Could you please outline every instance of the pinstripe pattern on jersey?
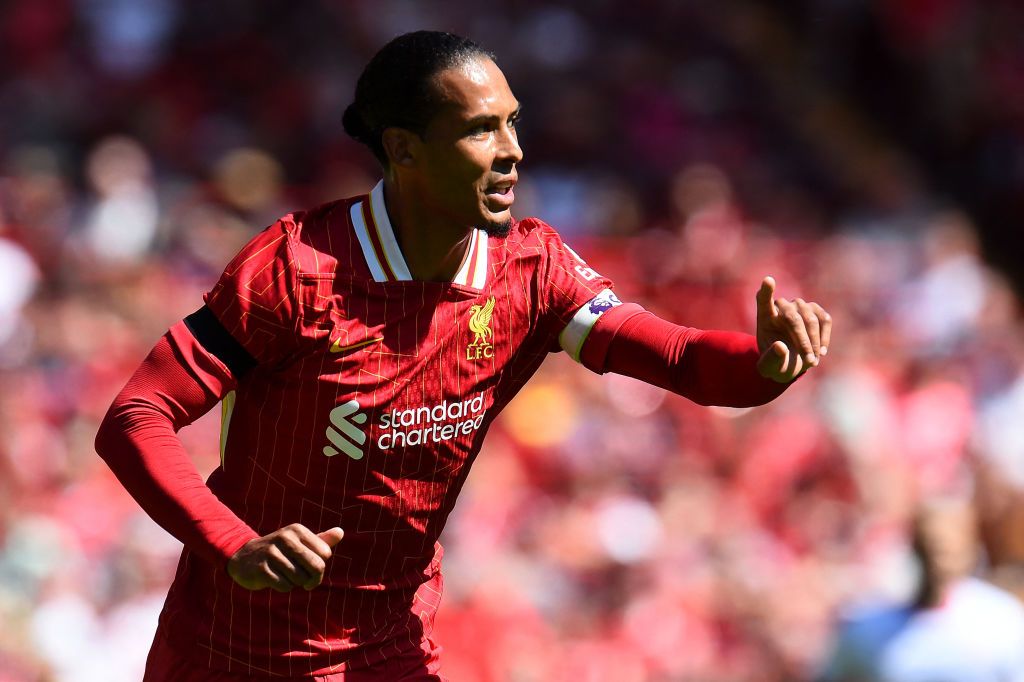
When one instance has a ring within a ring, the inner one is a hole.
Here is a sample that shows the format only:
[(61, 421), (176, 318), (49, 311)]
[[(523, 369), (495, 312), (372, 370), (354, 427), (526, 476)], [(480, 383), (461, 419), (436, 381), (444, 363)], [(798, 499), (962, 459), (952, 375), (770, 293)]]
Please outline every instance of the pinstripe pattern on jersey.
[[(436, 541), (494, 417), (557, 346), (555, 338), (577, 309), (610, 283), (582, 281), (569, 254), (562, 257), (556, 232), (529, 224), (514, 228), (509, 238), (491, 238), (478, 229), (467, 239), (467, 253), (452, 283), (403, 281), (394, 277), (379, 239), (376, 250), (368, 229), (378, 232), (373, 211), (367, 220), (364, 197), (308, 212), (286, 230), (291, 249), (260, 250), (270, 264), (255, 259), (226, 290), (241, 292), (231, 306), (221, 306), (225, 324), (243, 334), (251, 328), (243, 320), (254, 311), (280, 310), (274, 328), (299, 337), (286, 362), (272, 371), (261, 365), (239, 386), (225, 454), (226, 467), (209, 484), (238, 515), (262, 535), (296, 521), (316, 532), (341, 524), (347, 534), (335, 551), (324, 586), (311, 591), (250, 593), (238, 587), (226, 574), (187, 554), (168, 603), (173, 615), (165, 625), (185, 651), (212, 668), (277, 676), (318, 675), (375, 667), (390, 659), (409, 657), (426, 645), (440, 597), (440, 547)], [(385, 451), (376, 448), (381, 414), (480, 394), (486, 395), (483, 426), (451, 440), (419, 443)], [(321, 450), (331, 408), (355, 397), (368, 417), (367, 451), (361, 460), (323, 456)], [(467, 360), (465, 349), (473, 337), (468, 325), (470, 308), (496, 297), (492, 322), (494, 357)], [(330, 338), (362, 338), (367, 334), (384, 336), (383, 342), (341, 356), (329, 354)], [(295, 284), (287, 305), (279, 305), (266, 294), (281, 295), (281, 268)]]

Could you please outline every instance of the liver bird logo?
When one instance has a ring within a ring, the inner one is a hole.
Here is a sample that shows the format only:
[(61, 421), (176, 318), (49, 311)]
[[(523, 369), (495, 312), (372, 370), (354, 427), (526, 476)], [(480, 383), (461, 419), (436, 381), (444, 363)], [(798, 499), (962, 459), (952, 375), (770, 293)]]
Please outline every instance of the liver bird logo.
[(475, 346), (483, 344), (489, 344), (490, 339), (493, 335), (490, 324), (495, 304), (495, 299), (492, 295), (483, 306), (479, 305), (475, 305), (471, 306), (470, 311), (469, 328), (475, 335), (473, 342), (468, 345)]

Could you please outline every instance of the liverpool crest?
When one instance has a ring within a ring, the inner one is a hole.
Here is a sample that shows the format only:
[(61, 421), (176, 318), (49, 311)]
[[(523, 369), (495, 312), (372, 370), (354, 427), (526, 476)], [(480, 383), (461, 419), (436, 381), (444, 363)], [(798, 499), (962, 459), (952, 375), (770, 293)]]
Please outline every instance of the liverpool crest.
[(474, 335), (473, 341), (467, 345), (466, 352), (468, 360), (493, 357), (493, 345), (491, 341), (494, 332), (489, 328), (495, 304), (495, 299), (492, 295), (483, 306), (474, 304), (470, 309), (469, 329)]

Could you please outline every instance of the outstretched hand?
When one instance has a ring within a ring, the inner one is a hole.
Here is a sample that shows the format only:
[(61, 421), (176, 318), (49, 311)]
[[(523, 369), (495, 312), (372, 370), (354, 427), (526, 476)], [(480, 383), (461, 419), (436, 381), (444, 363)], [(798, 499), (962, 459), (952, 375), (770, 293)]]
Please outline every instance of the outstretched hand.
[(335, 527), (317, 534), (301, 524), (295, 523), (263, 536), (249, 541), (231, 557), (227, 565), (227, 570), (231, 578), (243, 588), (251, 590), (270, 588), (280, 592), (287, 592), (297, 586), (310, 591), (321, 583), (326, 569), (326, 561), (331, 558), (334, 548), (345, 534), (341, 528)]
[(757, 306), (756, 338), (761, 355), (757, 367), (762, 376), (781, 383), (788, 383), (810, 368), (817, 366), (828, 351), (832, 324), (831, 316), (818, 304), (798, 298), (792, 301), (775, 296), (775, 279), (766, 275), (756, 296)]

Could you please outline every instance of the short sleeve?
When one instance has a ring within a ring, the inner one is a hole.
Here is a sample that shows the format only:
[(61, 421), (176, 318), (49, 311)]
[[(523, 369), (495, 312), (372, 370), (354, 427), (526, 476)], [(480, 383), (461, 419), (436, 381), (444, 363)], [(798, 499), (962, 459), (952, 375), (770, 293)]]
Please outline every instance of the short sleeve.
[(228, 333), (251, 355), (258, 365), (274, 365), (292, 352), (297, 342), (296, 330), (298, 326), (297, 279), (290, 241), (294, 223), (291, 216), (286, 216), (264, 230), (243, 247), (228, 265), (217, 283), (204, 297), (206, 305)]
[(553, 345), (552, 350), (563, 349), (578, 362), (580, 350), (590, 330), (604, 311), (621, 303), (612, 291), (612, 281), (591, 268), (581, 256), (563, 241), (558, 233), (551, 226), (541, 223), (538, 232), (544, 248), (545, 260), (540, 287), (544, 315), (557, 341), (557, 346)]

